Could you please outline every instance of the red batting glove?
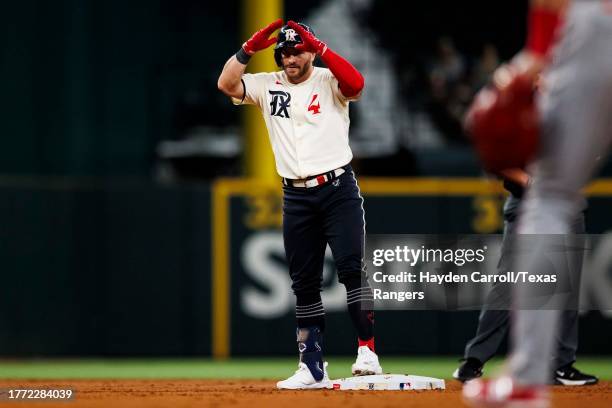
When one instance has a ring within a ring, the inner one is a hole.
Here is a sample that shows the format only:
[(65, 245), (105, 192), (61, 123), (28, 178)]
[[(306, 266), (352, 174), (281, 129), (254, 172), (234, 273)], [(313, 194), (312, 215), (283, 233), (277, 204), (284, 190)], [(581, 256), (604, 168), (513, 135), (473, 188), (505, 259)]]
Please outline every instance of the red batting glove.
[(264, 28), (258, 31), (252, 35), (252, 37), (243, 44), (242, 47), (247, 54), (252, 56), (257, 52), (265, 49), (276, 43), (276, 37), (270, 37), (271, 34), (283, 25), (283, 19), (278, 19)]
[(345, 97), (353, 97), (359, 94), (363, 89), (365, 82), (363, 77), (355, 67), (346, 60), (328, 48), (326, 44), (307, 31), (301, 26), (293, 21), (289, 21), (288, 25), (298, 33), (302, 39), (302, 43), (295, 46), (296, 50), (311, 52), (320, 55), (323, 61), (327, 66), (338, 81), (339, 86), (342, 93)]
[(307, 31), (301, 26), (297, 23), (292, 20), (288, 22), (288, 26), (295, 30), (299, 35), (302, 40), (302, 43), (295, 46), (296, 50), (310, 52), (320, 55), (323, 55), (327, 49), (327, 45), (314, 36), (313, 34)]

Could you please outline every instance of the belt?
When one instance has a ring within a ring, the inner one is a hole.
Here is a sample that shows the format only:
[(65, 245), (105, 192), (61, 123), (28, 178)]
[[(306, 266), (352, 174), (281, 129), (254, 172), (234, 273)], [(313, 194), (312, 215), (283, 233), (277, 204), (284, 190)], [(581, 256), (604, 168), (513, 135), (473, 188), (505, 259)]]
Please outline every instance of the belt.
[(324, 184), (338, 177), (346, 172), (345, 167), (341, 168), (338, 168), (329, 172), (314, 176), (303, 179), (291, 179), (283, 178), (283, 185), (294, 187), (303, 188), (311, 188), (319, 186)]

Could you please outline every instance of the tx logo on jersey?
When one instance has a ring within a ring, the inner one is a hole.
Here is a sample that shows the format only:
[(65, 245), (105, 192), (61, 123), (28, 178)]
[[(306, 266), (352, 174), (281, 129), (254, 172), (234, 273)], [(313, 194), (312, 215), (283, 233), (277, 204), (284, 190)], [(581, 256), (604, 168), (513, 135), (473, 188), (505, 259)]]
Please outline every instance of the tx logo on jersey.
[(270, 104), (271, 108), (271, 116), (277, 116), (283, 118), (290, 118), (288, 110), (290, 106), (291, 96), (288, 92), (280, 91), (276, 91), (270, 90), (269, 93), (272, 97)]

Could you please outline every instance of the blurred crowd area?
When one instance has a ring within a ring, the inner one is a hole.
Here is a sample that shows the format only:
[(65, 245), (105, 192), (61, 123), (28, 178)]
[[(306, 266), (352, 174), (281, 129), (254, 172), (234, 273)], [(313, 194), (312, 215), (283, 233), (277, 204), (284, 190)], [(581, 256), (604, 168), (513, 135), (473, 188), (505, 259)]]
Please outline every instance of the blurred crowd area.
[[(366, 89), (361, 100), (351, 105), (351, 145), (355, 155), (354, 164), (361, 175), (392, 176), (439, 175), (479, 175), (480, 170), (462, 127), (462, 118), (475, 93), (486, 84), (495, 69), (520, 49), (524, 40), (526, 1), (503, 1), (495, 5), (495, 21), (491, 19), (491, 4), (485, 1), (457, 2), (440, 1), (399, 3), (381, 0), (320, 0), (307, 2), (285, 1), (285, 17), (303, 21), (312, 26), (316, 34), (332, 48), (351, 61), (366, 77)], [(239, 175), (242, 150), (239, 110), (215, 90), (214, 81), (224, 62), (237, 48), (243, 39), (237, 35), (220, 36), (215, 48), (219, 55), (210, 55), (211, 63), (198, 82), (193, 82), (184, 89), (174, 105), (174, 125), (172, 137), (159, 145), (161, 177), (212, 177), (220, 175)], [(202, 166), (203, 159), (216, 166)], [(222, 14), (226, 9), (217, 9), (216, 13)]]
[[(3, 80), (0, 108), (4, 114), (0, 134), (13, 135), (0, 153), (0, 174), (12, 175), (78, 177), (128, 177), (159, 181), (210, 180), (218, 176), (242, 176), (243, 141), (242, 114), (246, 108), (236, 107), (217, 89), (217, 79), (224, 64), (250, 34), (243, 31), (243, 8), (245, 0), (227, 0), (221, 3), (196, 0), (99, 0), (85, 2), (77, 0), (27, 0), (7, 4), (0, 16), (3, 46), (0, 50), (0, 76)], [(461, 119), (475, 92), (486, 83), (494, 69), (519, 51), (525, 40), (527, 0), (450, 2), (445, 0), (398, 2), (387, 0), (284, 0), (284, 18), (308, 22), (323, 41), (354, 64), (366, 77), (366, 88), (360, 101), (351, 105), (350, 143), (355, 157), (353, 165), (362, 176), (480, 176), (481, 169), (461, 127)]]

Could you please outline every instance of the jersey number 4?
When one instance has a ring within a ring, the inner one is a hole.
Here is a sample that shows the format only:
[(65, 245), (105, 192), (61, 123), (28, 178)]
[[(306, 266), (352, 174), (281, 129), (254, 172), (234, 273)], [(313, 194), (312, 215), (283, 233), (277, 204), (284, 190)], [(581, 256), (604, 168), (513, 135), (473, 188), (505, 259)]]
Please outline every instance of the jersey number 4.
[[(312, 97), (312, 99), (308, 107), (308, 111), (310, 111), (314, 114), (319, 114), (320, 112), (320, 104), (317, 99), (318, 99), (318, 94), (314, 94)], [(316, 104), (315, 106), (315, 102), (316, 100)]]

